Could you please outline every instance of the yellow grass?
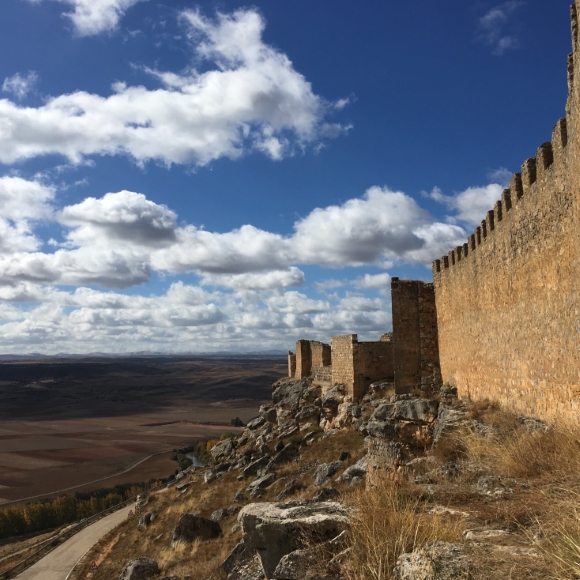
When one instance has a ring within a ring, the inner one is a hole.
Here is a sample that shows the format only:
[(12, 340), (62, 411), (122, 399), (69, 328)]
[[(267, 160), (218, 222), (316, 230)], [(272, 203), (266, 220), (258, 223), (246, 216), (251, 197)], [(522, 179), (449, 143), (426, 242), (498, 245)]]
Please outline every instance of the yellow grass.
[(434, 541), (456, 541), (460, 539), (463, 525), (458, 519), (441, 514), (433, 514), (427, 513), (421, 498), (413, 495), (409, 488), (398, 486), (385, 479), (378, 482), (375, 486), (357, 490), (346, 499), (355, 510), (351, 521), (350, 540), (352, 551), (347, 567), (347, 579), (352, 580), (386, 580), (392, 578), (392, 571), (398, 558), (401, 554), (413, 551)]

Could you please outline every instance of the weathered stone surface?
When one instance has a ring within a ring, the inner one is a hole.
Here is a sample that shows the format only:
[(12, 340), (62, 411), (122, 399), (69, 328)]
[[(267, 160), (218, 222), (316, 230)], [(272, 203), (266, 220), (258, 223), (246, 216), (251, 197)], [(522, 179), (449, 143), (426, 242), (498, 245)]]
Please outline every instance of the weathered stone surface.
[(180, 542), (191, 542), (197, 539), (207, 540), (219, 537), (221, 534), (221, 528), (218, 523), (194, 513), (184, 513), (181, 517), (172, 535), (172, 547), (174, 547)]
[(276, 475), (273, 473), (268, 473), (258, 478), (248, 485), (246, 490), (252, 498), (258, 497), (261, 493), (261, 490), (265, 489), (271, 485), (276, 481)]
[(150, 525), (157, 518), (157, 514), (155, 511), (151, 511), (141, 516), (138, 523), (137, 529), (140, 530)]
[(271, 458), (269, 455), (263, 455), (258, 459), (249, 464), (242, 472), (244, 477), (247, 478), (256, 474), (260, 468), (268, 464)]
[(277, 423), (277, 411), (275, 406), (269, 405), (263, 405), (260, 409), (259, 413), (267, 422), (272, 423)]
[(272, 460), (272, 464), (276, 465), (287, 462), (293, 459), (298, 455), (299, 451), (299, 447), (294, 443), (289, 443), (285, 445), (279, 453), (276, 454)]
[(339, 497), (340, 493), (334, 488), (329, 486), (330, 487), (324, 487), (321, 489), (314, 495), (313, 500), (319, 502), (324, 502), (333, 500)]
[(218, 522), (228, 517), (228, 513), (226, 509), (218, 509), (213, 512), (210, 517), (212, 521), (217, 522)]
[(255, 430), (261, 427), (266, 423), (266, 419), (262, 416), (258, 416), (247, 423), (247, 428), (251, 430)]
[(438, 400), (415, 399), (417, 400), (405, 401), (397, 401), (394, 405), (392, 415), (392, 419), (410, 421), (422, 423), (432, 423), (437, 416), (439, 404)]
[(159, 575), (160, 570), (156, 561), (146, 557), (142, 557), (131, 561), (125, 566), (118, 580), (148, 580), (154, 578)]
[(348, 527), (348, 509), (339, 503), (325, 502), (296, 505), (295, 501), (284, 504), (265, 503), (248, 504), (240, 512), (238, 519), (242, 527), (243, 538), (245, 545), (258, 551), (266, 577), (271, 580), (282, 557), (302, 548), (304, 541), (323, 542), (334, 538)]
[(470, 580), (471, 576), (469, 562), (459, 545), (442, 542), (436, 542), (417, 551), (400, 556), (393, 571), (393, 580)]
[(342, 474), (339, 479), (341, 481), (351, 481), (355, 477), (362, 478), (366, 476), (368, 469), (368, 463), (369, 459), (367, 454), (363, 458), (358, 461), (353, 465), (347, 468)]
[(321, 412), (320, 408), (314, 405), (310, 405), (304, 407), (296, 414), (295, 419), (298, 423), (313, 422), (317, 424), (319, 420)]
[(235, 448), (235, 444), (233, 439), (226, 439), (218, 443), (212, 448), (210, 452), (213, 458), (216, 462), (220, 462), (224, 460), (233, 452)]
[(216, 479), (216, 474), (211, 470), (207, 470), (204, 474), (204, 479), (205, 483), (210, 483)]
[(345, 394), (345, 389), (344, 385), (335, 385), (330, 389), (322, 396), (321, 401), (322, 407), (327, 408), (331, 408), (338, 409), (338, 406), (343, 403)]
[(313, 477), (315, 485), (321, 486), (327, 483), (330, 478), (336, 474), (338, 470), (342, 467), (342, 462), (336, 461), (337, 462), (327, 463), (321, 464), (316, 470)]
[(304, 580), (307, 576), (308, 571), (314, 567), (320, 561), (313, 549), (304, 549), (302, 550), (296, 550), (283, 556), (280, 560), (274, 572), (273, 578), (276, 580)]

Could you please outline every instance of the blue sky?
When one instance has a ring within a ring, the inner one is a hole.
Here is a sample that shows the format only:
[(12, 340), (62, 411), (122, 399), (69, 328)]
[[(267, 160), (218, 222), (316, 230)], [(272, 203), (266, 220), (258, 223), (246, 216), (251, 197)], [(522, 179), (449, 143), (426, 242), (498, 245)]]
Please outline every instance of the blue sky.
[(511, 174), (550, 136), (553, 125), (564, 113), (566, 94), (566, 56), (570, 50), (569, 2), (453, 0), (409, 3), (372, 0), (357, 4), (333, 0), (274, 2), (115, 0), (3, 0), (0, 21), (0, 353), (284, 351), (302, 336), (327, 341), (334, 334), (358, 333), (361, 340), (373, 340), (390, 329), (390, 276), (431, 279), (430, 262), (463, 241), (494, 204)]

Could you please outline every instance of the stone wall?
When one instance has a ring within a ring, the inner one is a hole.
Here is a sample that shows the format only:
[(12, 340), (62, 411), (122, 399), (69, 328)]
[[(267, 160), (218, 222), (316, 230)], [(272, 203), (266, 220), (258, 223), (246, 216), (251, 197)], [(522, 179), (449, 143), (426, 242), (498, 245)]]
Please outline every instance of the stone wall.
[[(295, 373), (288, 376), (300, 379), (310, 377), (314, 374), (323, 372), (319, 367), (331, 366), (331, 350), (330, 345), (317, 341), (311, 341), (302, 339), (296, 342), (295, 369)], [(291, 363), (289, 358), (289, 369)]]
[(358, 342), (358, 335), (332, 336), (332, 384), (345, 384), (347, 395), (355, 399), (362, 397), (366, 392), (370, 383), (380, 379), (393, 379), (393, 346), (391, 342), (385, 340), (376, 342)]
[(292, 351), (288, 351), (288, 377), (292, 378), (295, 377), (296, 373), (296, 356)]
[(395, 388), (397, 393), (404, 393), (417, 388), (428, 390), (441, 386), (437, 333), (437, 312), (435, 304), (435, 294), (433, 285), (421, 281), (392, 278), (391, 285), (393, 329), (393, 349)]
[(548, 419), (561, 418), (577, 421), (580, 408), (580, 228), (580, 57), (577, 21), (580, 0), (573, 7), (573, 52), (568, 61), (569, 94), (565, 118), (557, 122), (551, 142), (542, 144), (535, 156), (524, 163), (521, 172), (513, 176), (509, 187), (468, 240), (433, 265), (442, 379), (456, 385), (461, 396), (495, 399), (523, 413)]

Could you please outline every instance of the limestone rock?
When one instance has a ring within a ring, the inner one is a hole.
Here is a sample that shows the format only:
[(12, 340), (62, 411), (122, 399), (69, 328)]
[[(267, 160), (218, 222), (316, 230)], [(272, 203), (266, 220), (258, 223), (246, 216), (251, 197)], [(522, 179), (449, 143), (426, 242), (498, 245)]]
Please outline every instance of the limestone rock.
[(340, 481), (345, 481), (350, 482), (354, 477), (363, 478), (365, 477), (368, 471), (368, 455), (366, 455), (358, 461), (353, 465), (347, 468), (339, 478)]
[(273, 577), (276, 580), (304, 580), (307, 576), (308, 571), (312, 569), (319, 561), (315, 552), (311, 549), (304, 549), (302, 550), (296, 550), (283, 556), (276, 567)]
[(315, 485), (320, 486), (324, 485), (331, 477), (335, 475), (338, 470), (342, 467), (342, 461), (336, 461), (334, 462), (321, 464), (316, 470), (313, 477)]
[(393, 572), (393, 580), (469, 580), (471, 576), (469, 562), (459, 545), (442, 542), (435, 542), (417, 551), (401, 555), (398, 559)]
[(217, 522), (218, 522), (228, 517), (228, 513), (226, 509), (218, 509), (213, 512), (210, 517), (212, 521)]
[(299, 451), (298, 446), (294, 443), (287, 443), (280, 451), (272, 460), (272, 464), (279, 464), (287, 462), (294, 458), (298, 455)]
[(348, 527), (349, 510), (341, 504), (333, 502), (289, 502), (285, 504), (263, 503), (248, 504), (240, 512), (238, 519), (242, 527), (244, 544), (250, 548), (257, 550), (267, 579), (273, 578), (275, 570), (283, 556), (303, 548), (304, 542), (322, 543), (336, 537)]
[(249, 464), (242, 472), (245, 479), (256, 474), (260, 468), (268, 464), (271, 459), (269, 455), (265, 455)]
[(213, 458), (217, 462), (222, 462), (226, 458), (230, 456), (235, 449), (235, 442), (231, 439), (226, 439), (218, 443), (212, 448), (210, 452)]
[(260, 496), (262, 491), (271, 485), (276, 479), (276, 475), (273, 473), (268, 473), (258, 478), (248, 485), (246, 489), (250, 496), (250, 497), (255, 498)]
[(328, 487), (324, 487), (317, 492), (313, 498), (316, 502), (323, 502), (336, 499), (341, 495), (337, 490), (330, 486)]
[(148, 580), (154, 578), (159, 575), (160, 572), (157, 561), (146, 557), (142, 557), (135, 560), (130, 561), (124, 568), (118, 580)]
[(216, 474), (211, 470), (207, 470), (204, 474), (204, 479), (205, 483), (210, 483), (216, 479)]
[(318, 424), (321, 412), (320, 408), (314, 405), (309, 405), (304, 407), (296, 414), (295, 419), (298, 423), (314, 422), (314, 423)]
[(221, 528), (218, 523), (194, 513), (184, 513), (181, 517), (172, 535), (172, 547), (174, 547), (180, 542), (192, 542), (197, 539), (207, 540), (219, 537), (222, 532)]
[(262, 426), (266, 423), (266, 419), (262, 416), (258, 416), (247, 423), (247, 429), (254, 430), (255, 430)]
[(156, 511), (152, 511), (140, 516), (138, 524), (137, 529), (140, 530), (148, 526), (156, 519), (157, 515)]

